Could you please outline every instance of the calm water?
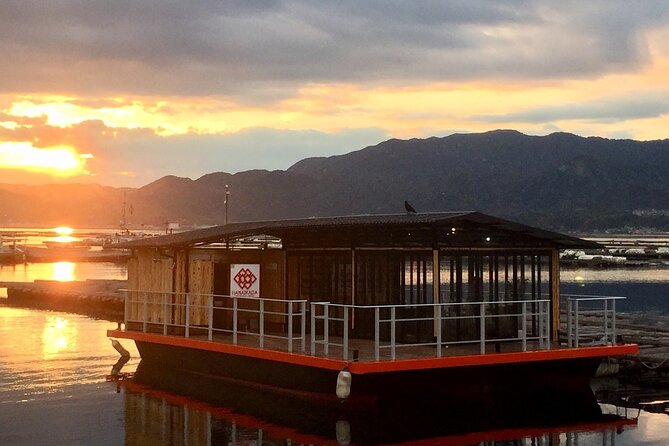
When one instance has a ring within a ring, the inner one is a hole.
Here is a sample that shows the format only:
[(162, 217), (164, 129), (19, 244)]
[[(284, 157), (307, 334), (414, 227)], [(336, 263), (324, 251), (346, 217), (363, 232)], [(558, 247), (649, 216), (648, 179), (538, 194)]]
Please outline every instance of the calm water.
[[(451, 401), (443, 407), (423, 408), (431, 415), (415, 417), (400, 405), (372, 415), (315, 406), (242, 390), (209, 385), (201, 380), (168, 379), (169, 375), (161, 374), (160, 381), (147, 379), (140, 368), (137, 382), (120, 386), (104, 380), (119, 357), (106, 336), (106, 330), (115, 327), (114, 323), (69, 314), (6, 307), (0, 304), (0, 445), (133, 445), (325, 444), (367, 443), (405, 443), (418, 440), (425, 444), (482, 445), (664, 445), (669, 444), (669, 416), (644, 412), (629, 411), (626, 417), (593, 421), (570, 414), (576, 407), (564, 410), (549, 420), (534, 417), (533, 408), (552, 405), (552, 401), (526, 402), (528, 410), (518, 414), (509, 401), (509, 411), (480, 407), (465, 409)], [(669, 314), (669, 270), (563, 270), (563, 292), (621, 295), (630, 296), (628, 309), (637, 311), (650, 308)], [(55, 264), (33, 264), (0, 268), (0, 280), (125, 278), (125, 268), (114, 264), (72, 264), (67, 275), (57, 277)], [(135, 372), (139, 363), (134, 344), (123, 341), (133, 357), (122, 370)], [(598, 412), (623, 414), (622, 410), (608, 405), (596, 406)]]
[[(196, 388), (188, 390), (184, 379), (172, 381), (183, 386), (171, 387), (163, 381), (148, 386), (136, 383), (118, 386), (104, 380), (119, 357), (104, 333), (115, 324), (70, 314), (0, 307), (0, 445), (46, 445), (57, 444), (80, 445), (225, 445), (296, 444), (345, 444), (348, 437), (352, 443), (366, 443), (375, 438), (384, 443), (405, 443), (416, 439), (430, 445), (434, 440), (441, 444), (530, 445), (552, 444), (605, 445), (666, 445), (669, 437), (669, 417), (645, 412), (629, 411), (628, 417), (582, 422), (566, 409), (566, 421), (553, 424), (502, 412), (491, 419), (488, 407), (470, 408), (462, 424), (452, 422), (460, 407), (427, 408), (432, 415), (427, 425), (424, 418), (419, 422), (399, 408), (386, 410), (381, 417), (355, 413), (342, 414), (335, 408), (319, 408), (300, 401), (284, 401), (279, 398), (253, 394), (248, 391), (218, 387), (219, 399), (215, 402), (208, 401), (206, 382), (195, 380)], [(130, 342), (123, 342), (133, 356), (123, 371), (132, 371), (138, 368), (137, 353)], [(624, 414), (618, 407), (594, 405), (605, 414)], [(479, 424), (477, 416), (486, 421)]]

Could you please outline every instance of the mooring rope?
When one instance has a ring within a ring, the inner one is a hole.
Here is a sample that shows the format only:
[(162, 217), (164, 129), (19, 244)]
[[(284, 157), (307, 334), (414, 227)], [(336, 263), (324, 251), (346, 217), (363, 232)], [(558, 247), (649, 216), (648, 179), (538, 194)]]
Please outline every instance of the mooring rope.
[(641, 360), (639, 360), (640, 363), (647, 368), (651, 370), (653, 370), (657, 369), (662, 366), (665, 362), (669, 361), (669, 357), (667, 357), (658, 364), (653, 366), (654, 365), (650, 365)]

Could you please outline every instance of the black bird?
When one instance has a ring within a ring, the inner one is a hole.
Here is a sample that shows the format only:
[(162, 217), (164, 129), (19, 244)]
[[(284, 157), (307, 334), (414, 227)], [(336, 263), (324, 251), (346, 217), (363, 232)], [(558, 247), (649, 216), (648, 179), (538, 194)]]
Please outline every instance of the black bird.
[(416, 212), (416, 211), (405, 199), (404, 204), (404, 206), (406, 210), (407, 213), (411, 213), (415, 214)]

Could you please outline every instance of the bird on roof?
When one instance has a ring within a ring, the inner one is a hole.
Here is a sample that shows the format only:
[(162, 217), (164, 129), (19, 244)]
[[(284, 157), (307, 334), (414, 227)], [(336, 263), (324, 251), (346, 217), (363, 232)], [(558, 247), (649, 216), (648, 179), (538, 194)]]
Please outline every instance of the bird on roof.
[(407, 213), (411, 213), (415, 214), (416, 212), (416, 211), (405, 199), (404, 204), (404, 206), (406, 210)]

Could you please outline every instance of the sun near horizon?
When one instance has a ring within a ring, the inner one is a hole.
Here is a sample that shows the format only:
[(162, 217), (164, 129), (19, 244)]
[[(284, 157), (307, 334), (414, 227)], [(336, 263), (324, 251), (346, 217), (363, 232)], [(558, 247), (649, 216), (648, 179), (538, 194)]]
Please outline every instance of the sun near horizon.
[(45, 147), (35, 147), (31, 142), (21, 142), (9, 141), (0, 143), (0, 168), (5, 169), (47, 174), (56, 177), (71, 177), (89, 174), (86, 166), (87, 160), (92, 158), (92, 154), (79, 154), (75, 148), (68, 145), (57, 145)]

